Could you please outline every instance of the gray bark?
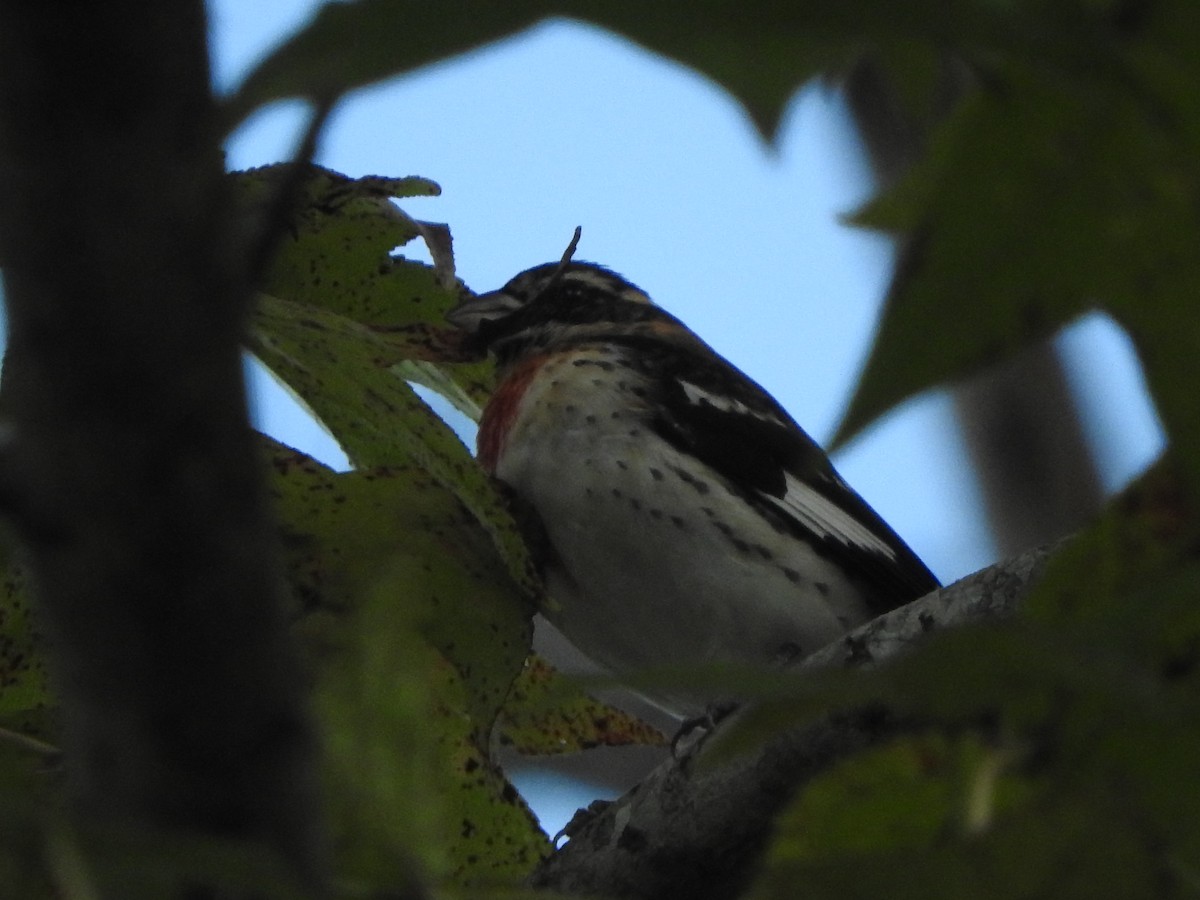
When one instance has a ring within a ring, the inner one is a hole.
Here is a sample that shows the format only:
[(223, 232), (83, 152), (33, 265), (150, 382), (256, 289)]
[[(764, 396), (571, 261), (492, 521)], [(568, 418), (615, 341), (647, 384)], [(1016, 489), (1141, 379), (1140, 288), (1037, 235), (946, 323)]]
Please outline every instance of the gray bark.
[[(574, 895), (626, 898), (712, 900), (737, 897), (752, 876), (756, 862), (769, 837), (774, 817), (805, 783), (837, 761), (910, 727), (878, 709), (842, 712), (780, 736), (758, 750), (719, 767), (696, 767), (695, 756), (735, 720), (722, 721), (714, 734), (656, 769), (647, 779), (593, 817), (533, 874), (532, 885)], [(1040, 576), (1050, 551), (1042, 548), (989, 568), (872, 621), (802, 662), (803, 669), (880, 666), (913, 648), (934, 631), (1009, 615)]]

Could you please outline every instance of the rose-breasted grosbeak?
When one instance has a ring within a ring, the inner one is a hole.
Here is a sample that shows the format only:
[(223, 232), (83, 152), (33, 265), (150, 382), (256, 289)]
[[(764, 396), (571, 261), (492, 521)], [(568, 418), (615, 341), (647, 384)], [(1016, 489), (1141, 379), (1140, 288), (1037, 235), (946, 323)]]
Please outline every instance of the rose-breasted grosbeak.
[[(934, 589), (939, 583), (914, 553), (836, 472), (821, 449), (765, 391), (627, 280), (598, 264), (574, 262), (538, 266), (519, 274), (498, 291), (467, 298), (447, 318), (496, 358), (499, 384), (483, 412), (478, 435), (478, 460), (538, 515), (550, 547), (545, 573), (547, 591), (557, 608), (548, 616), (582, 652), (617, 674), (654, 666), (692, 666), (715, 660), (768, 664), (814, 652), (857, 625)], [(696, 714), (710, 698), (655, 691), (649, 699), (678, 714)]]

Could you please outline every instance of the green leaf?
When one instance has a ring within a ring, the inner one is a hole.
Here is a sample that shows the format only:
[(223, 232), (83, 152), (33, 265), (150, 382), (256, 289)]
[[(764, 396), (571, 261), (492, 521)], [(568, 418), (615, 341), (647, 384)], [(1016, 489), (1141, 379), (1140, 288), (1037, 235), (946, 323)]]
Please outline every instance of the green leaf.
[[(394, 248), (407, 244), (434, 226), (414, 220), (391, 201), (395, 198), (439, 195), (440, 186), (422, 177), (392, 178), (373, 176), (354, 179), (321, 167), (310, 166), (273, 264), (264, 281), (267, 292), (339, 312), (360, 323), (382, 326), (427, 322), (445, 325), (440, 316), (457, 297), (453, 283), (443, 284), (434, 268), (389, 255)], [(231, 174), (245, 205), (262, 210), (291, 168), (287, 165), (276, 165)]]
[(130, 900), (157, 900), (164, 897), (188, 896), (190, 891), (220, 897), (253, 897), (265, 900), (307, 900), (312, 897), (311, 888), (298, 882), (294, 869), (268, 846), (252, 837), (240, 836), (230, 837), (150, 828), (128, 823), (105, 827), (86, 820), (70, 822), (56, 816), (46, 827), (46, 853), (55, 871), (55, 881), (60, 890), (54, 898), (104, 898), (117, 896)]
[(892, 405), (913, 394), (998, 361), (1035, 338), (1045, 336), (1088, 310), (1104, 290), (1123, 285), (1119, 262), (1095, 231), (1107, 229), (1117, 212), (1096, 182), (1080, 171), (1093, 163), (1100, 173), (1114, 164), (1112, 141), (1101, 138), (1114, 124), (1092, 104), (1081, 104), (1078, 97), (1031, 76), (1014, 77), (1004, 91), (978, 91), (935, 137), (929, 154), (909, 179), (858, 216), (860, 222), (889, 230), (915, 232), (916, 247), (909, 272), (900, 272), (896, 295), (889, 299), (867, 367), (834, 441), (839, 444)]
[(530, 649), (532, 608), (507, 575), (485, 531), (454, 495), (418, 466), (399, 466), (337, 474), (301, 454), (276, 444), (271, 453), (271, 489), (283, 531), (289, 577), (310, 619), (299, 624), (314, 648), (329, 640), (330, 617), (353, 609), (384, 572), (393, 572), (394, 603), (401, 620), (415, 624), (425, 636), (466, 678), (473, 722), (486, 735)]
[(288, 572), (305, 608), (295, 627), (318, 670), (318, 691), (336, 796), (335, 817), (344, 867), (353, 877), (377, 887), (394, 886), (416, 859), (429, 876), (471, 882), (512, 881), (525, 874), (547, 846), (532, 816), (487, 754), (493, 722), (528, 654), (532, 609), (509, 579), (484, 530), (449, 490), (414, 465), (336, 474), (300, 453), (271, 445), (272, 491), (283, 528)]
[(52, 709), (56, 706), (50, 690), (47, 652), (44, 640), (34, 620), (30, 592), (26, 577), (20, 565), (6, 555), (0, 563), (4, 572), (0, 581), (0, 726), (35, 737), (53, 739)]
[[(1075, 787), (1024, 806), (982, 833), (956, 833), (950, 820), (945, 828), (937, 829), (934, 815), (910, 810), (925, 825), (926, 835), (919, 834), (919, 826), (899, 825), (899, 833), (912, 838), (927, 837), (919, 846), (873, 847), (813, 861), (793, 854), (789, 845), (771, 853), (755, 888), (746, 895), (754, 900), (795, 897), (796, 885), (804, 885), (804, 896), (812, 900), (891, 897), (900, 900), (957, 900), (964, 897), (1000, 900), (1021, 897), (1092, 898), (1096, 897), (1151, 898), (1167, 895), (1179, 888), (1178, 880), (1166, 874), (1166, 864), (1155, 848), (1154, 834), (1122, 805), (1119, 791), (1107, 787), (1092, 791)], [(877, 785), (896, 802), (931, 797), (944, 805), (946, 786), (904, 780), (897, 786)], [(846, 822), (865, 804), (868, 816), (873, 803), (846, 794), (850, 807), (839, 810), (839, 817)], [(820, 828), (821, 821), (795, 822), (789, 828)]]
[(509, 695), (499, 721), (501, 743), (510, 746), (523, 755), (548, 755), (578, 752), (600, 746), (666, 746), (667, 738), (655, 728), (628, 713), (595, 699), (583, 692), (575, 681), (563, 675), (536, 655), (530, 657)]
[[(1200, 104), (1195, 97), (1195, 52), (1187, 65), (1165, 52), (1166, 39), (1154, 33), (1133, 46), (1127, 59), (1111, 54), (1122, 47), (1114, 42), (1090, 77), (1076, 72), (1050, 73), (1038, 62), (998, 64), (933, 139), (929, 153), (907, 180), (864, 210), (858, 220), (875, 227), (912, 233), (915, 249), (890, 298), (868, 366), (834, 441), (842, 444), (875, 417), (912, 394), (972, 374), (1039, 337), (1045, 337), (1093, 308), (1109, 312), (1133, 337), (1166, 427), (1188, 468), (1185, 477), (1200, 490), (1200, 430), (1188, 387), (1196, 377), (1193, 348), (1200, 342), (1200, 323), (1194, 299), (1200, 291), (1200, 264), (1191, 249), (1200, 237)], [(1139, 74), (1140, 54), (1156, 63)]]
[(416, 464), (457, 497), (483, 525), (500, 552), (513, 579), (533, 597), (541, 590), (535, 568), (521, 533), (496, 488), (475, 463), (457, 436), (426, 406), (409, 385), (390, 371), (391, 360), (389, 344), (364, 326), (342, 316), (310, 306), (263, 295), (256, 311), (251, 343), (256, 355), (290, 386), (339, 441), (356, 467)]
[(425, 627), (416, 608), (397, 604), (397, 595), (420, 591), (427, 562), (403, 552), (365, 597), (365, 603), (343, 623), (343, 650), (326, 666), (318, 687), (319, 705), (326, 728), (335, 830), (344, 874), (365, 888), (395, 890), (406, 883), (417, 859), (426, 879), (470, 883), (516, 882), (549, 848), (532, 814), (486, 753), (487, 731), (478, 728), (476, 703), (471, 700), (474, 671), (466, 679), (458, 667), (449, 665), (417, 635)]
[[(409, 218), (390, 201), (393, 196), (436, 193), (436, 185), (423, 179), (350, 178), (314, 166), (264, 285), (251, 330), (250, 347), (334, 435), (356, 467), (417, 463), (460, 498), (487, 528), (514, 578), (533, 596), (541, 587), (521, 534), (501, 497), (450, 429), (424, 404), (403, 378), (410, 377), (443, 392), (461, 408), (470, 409), (486, 395), (487, 367), (482, 363), (436, 366), (429, 359), (446, 360), (460, 334), (444, 323), (444, 313), (459, 295), (435, 269), (392, 255), (391, 250), (433, 227)], [(234, 175), (246, 209), (262, 209), (280, 181), (281, 166)]]
[(227, 103), (227, 121), (231, 129), (260, 105), (288, 97), (326, 98), (405, 72), (521, 30), (548, 13), (547, 3), (473, 4), (467, 9), (430, 6), (401, 0), (361, 0), (355, 4), (327, 3), (321, 6), (312, 20), (257, 66)]
[(489, 392), (485, 382), (481, 379), (464, 388), (461, 376), (457, 378), (448, 374), (445, 366), (435, 364), (419, 360), (404, 360), (392, 367), (393, 373), (407, 382), (424, 386), (433, 390), (445, 397), (456, 409), (477, 423), (482, 411), (478, 397), (486, 397)]
[(1026, 602), (1025, 613), (1034, 620), (1122, 648), (1178, 678), (1200, 668), (1200, 609), (1194, 601), (1194, 593), (1200, 589), (1200, 566), (1195, 549), (1200, 545), (1200, 510), (1179, 474), (1180, 467), (1164, 459), (1118, 496), (1097, 522), (1075, 538), (1051, 560), (1040, 584)]
[(0, 883), (8, 896), (36, 899), (65, 897), (61, 891), (65, 884), (57, 865), (57, 861), (49, 851), (47, 830), (48, 810), (62, 799), (53, 796), (53, 779), (49, 777), (37, 758), (22, 750), (5, 743), (0, 743)]
[[(876, 670), (777, 673), (770, 683), (764, 680), (753, 704), (705, 747), (706, 763), (715, 765), (737, 753), (750, 751), (781, 731), (817, 721), (831, 710), (880, 707), (923, 720), (951, 722), (999, 719), (1018, 731), (1041, 727), (1053, 710), (1065, 718), (1075, 710), (1085, 719), (1118, 709), (1134, 708), (1152, 701), (1154, 692), (1141, 661), (1111, 648), (1098, 648), (1095, 643), (1019, 619), (953, 629), (934, 636), (918, 651)], [(1063, 709), (1059, 699), (1066, 697), (1079, 705)]]
[(536, 864), (550, 852), (551, 846), (524, 800), (483, 747), (472, 736), (447, 734), (439, 750), (439, 755), (453, 768), (455, 788), (448, 797), (453, 833), (450, 844), (455, 866), (453, 877), (456, 882), (477, 886), (492, 885), (517, 885), (525, 879)]
[[(1190, 863), (1200, 852), (1200, 706), (1195, 687), (1200, 678), (1199, 519), (1176, 469), (1163, 464), (1119, 498), (1100, 522), (1062, 549), (1016, 620), (942, 634), (911, 655), (875, 672), (801, 675), (778, 695), (744, 715), (728, 741), (735, 745), (819, 717), (823, 711), (881, 704), (921, 733), (840, 763), (806, 786), (780, 824), (780, 838), (753, 897), (787, 896), (785, 886), (804, 883), (807, 897), (868, 897), (891, 885), (889, 897), (1162, 896), (1196, 883)], [(988, 772), (993, 745), (1002, 753)], [(705, 751), (728, 754), (730, 743)]]
[(437, 418), (403, 380), (391, 373), (395, 347), (371, 329), (344, 316), (314, 306), (262, 294), (255, 312), (250, 343), (257, 356), (299, 397), (336, 437), (354, 465), (365, 467), (432, 459), (442, 471), (471, 461), (461, 441)]
[(950, 48), (971, 61), (989, 61), (998, 54), (1014, 54), (1048, 68), (1080, 72), (1095, 69), (1098, 52), (1123, 37), (1120, 27), (1124, 6), (1117, 2), (1000, 4), (983, 0), (954, 4), (870, 0), (849, 5), (835, 0), (816, 0), (798, 7), (758, 0), (732, 8), (721, 0), (656, 4), (652, 10), (639, 3), (586, 0), (567, 2), (527, 0), (459, 9), (404, 0), (361, 0), (352, 4), (328, 4), (253, 71), (227, 104), (227, 119), (231, 128), (264, 103), (291, 97), (321, 100), (455, 56), (522, 31), (554, 15), (575, 18), (604, 27), (697, 70), (730, 92), (743, 105), (763, 136), (774, 137), (788, 100), (801, 84), (820, 73), (840, 74), (864, 52), (880, 49), (892, 59), (893, 71), (919, 85), (933, 58)]
[(1024, 792), (1004, 779), (1005, 752), (985, 745), (973, 735), (951, 738), (932, 733), (902, 738), (880, 748), (861, 753), (829, 770), (802, 790), (797, 799), (781, 817), (772, 855), (793, 864), (832, 858), (854, 858), (928, 846), (947, 833), (981, 829), (1011, 807)]
[[(337, 313), (369, 329), (378, 338), (379, 364), (393, 363), (399, 376), (426, 385), (444, 394), (455, 405), (477, 418), (475, 407), (489, 392), (491, 367), (483, 360), (462, 363), (461, 334), (446, 323), (445, 312), (457, 302), (463, 287), (454, 277), (454, 265), (448, 226), (409, 218), (392, 200), (413, 196), (437, 196), (441, 189), (429, 179), (370, 176), (354, 179), (312, 164), (262, 287), (267, 294)], [(276, 165), (230, 174), (243, 203), (253, 218), (267, 209), (290, 166)], [(421, 236), (434, 259), (433, 267), (392, 252)]]

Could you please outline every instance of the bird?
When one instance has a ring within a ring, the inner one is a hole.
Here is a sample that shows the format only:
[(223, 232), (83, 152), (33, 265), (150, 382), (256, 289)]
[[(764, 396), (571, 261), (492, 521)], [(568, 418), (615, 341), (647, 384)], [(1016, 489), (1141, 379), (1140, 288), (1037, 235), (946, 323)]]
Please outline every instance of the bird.
[[(548, 597), (547, 617), (582, 653), (618, 678), (644, 670), (683, 670), (716, 662), (772, 668), (805, 657), (865, 622), (936, 589), (940, 583), (916, 554), (838, 474), (824, 452), (771, 395), (630, 281), (600, 264), (570, 260), (570, 250), (562, 261), (527, 268), (494, 292), (465, 296), (446, 316), (475, 352), (496, 361), (496, 385), (480, 415), (476, 458), (538, 522), (545, 548), (542, 574)], [(648, 700), (679, 719), (700, 716), (720, 699), (692, 690), (684, 677), (664, 686), (638, 687)]]

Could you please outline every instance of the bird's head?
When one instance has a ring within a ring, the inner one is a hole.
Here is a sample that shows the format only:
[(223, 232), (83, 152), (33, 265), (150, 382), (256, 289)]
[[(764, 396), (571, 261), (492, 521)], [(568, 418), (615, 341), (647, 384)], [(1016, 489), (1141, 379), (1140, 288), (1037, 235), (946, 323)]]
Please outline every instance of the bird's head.
[(573, 341), (598, 339), (618, 333), (629, 334), (653, 322), (672, 320), (669, 315), (654, 305), (645, 292), (615, 272), (597, 264), (571, 261), (566, 263), (548, 263), (523, 271), (497, 290), (467, 297), (447, 313), (447, 320), (470, 335), (479, 350), (492, 352), (502, 360), (509, 360), (529, 351), (547, 348), (568, 337)]

